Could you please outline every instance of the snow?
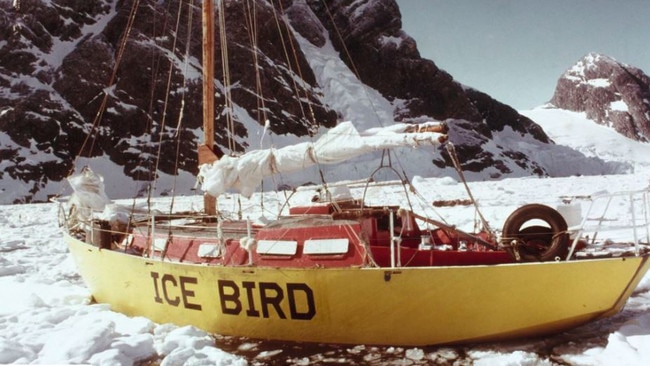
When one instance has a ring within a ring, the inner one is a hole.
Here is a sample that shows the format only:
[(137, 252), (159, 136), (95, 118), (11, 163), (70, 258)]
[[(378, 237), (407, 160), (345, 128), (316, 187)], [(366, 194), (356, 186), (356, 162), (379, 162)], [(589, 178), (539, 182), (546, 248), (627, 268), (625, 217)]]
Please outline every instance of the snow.
[(602, 78), (595, 78), (597, 79), (592, 79), (588, 80), (588, 84), (598, 88), (605, 88), (610, 86), (611, 84), (609, 80), (610, 79)]
[(545, 106), (529, 111), (522, 111), (522, 114), (538, 122), (557, 144), (571, 147), (587, 156), (605, 158), (610, 161), (624, 162), (632, 165), (634, 170), (640, 169), (646, 169), (650, 167), (650, 145), (637, 143), (626, 137), (613, 132), (611, 128), (597, 124), (593, 121), (587, 119), (585, 112), (574, 112), (565, 110), (549, 108)]
[[(141, 317), (131, 318), (112, 311), (108, 305), (91, 303), (89, 293), (79, 276), (58, 230), (56, 203), (0, 206), (0, 288), (3, 293), (0, 305), (0, 364), (58, 364), (131, 365), (154, 360), (162, 366), (208, 364), (231, 365), (282, 363), (303, 365), (330, 362), (390, 362), (402, 364), (421, 364), (429, 362), (453, 363), (550, 365), (559, 363), (577, 365), (606, 365), (611, 364), (650, 365), (650, 276), (644, 278), (621, 314), (557, 335), (543, 338), (457, 347), (392, 347), (301, 345), (231, 339), (209, 334), (193, 327), (180, 327), (170, 324), (158, 324)], [(631, 174), (553, 178), (511, 178), (497, 181), (469, 182), (470, 186), (491, 226), (499, 228), (508, 214), (521, 204), (535, 202), (556, 205), (560, 195), (585, 195), (600, 191), (635, 190), (647, 187), (650, 177), (650, 145), (635, 142), (589, 120), (583, 114), (545, 108), (521, 112), (539, 123), (558, 145), (569, 146), (609, 161), (628, 161), (636, 168)], [(440, 199), (466, 198), (463, 186), (456, 177), (429, 178), (415, 176), (412, 181), (424, 198), (415, 209), (432, 209), (427, 203)], [(254, 206), (262, 198), (255, 194), (250, 200), (242, 199), (244, 213), (253, 217), (270, 216), (282, 205), (281, 197), (267, 193), (264, 197), (266, 212), (255, 211)], [(444, 218), (462, 228), (470, 228), (474, 221), (471, 208), (438, 210)], [(404, 198), (404, 190), (393, 187), (375, 187), (369, 189), (367, 199), (377, 202)], [(178, 209), (201, 207), (201, 197), (184, 197), (175, 202)], [(232, 196), (226, 195), (221, 208), (238, 205)], [(156, 205), (169, 204), (169, 198), (156, 198)], [(311, 194), (298, 192), (295, 199), (309, 199)], [(558, 163), (562, 164), (563, 156), (557, 156)]]
[(298, 33), (294, 32), (301, 49), (309, 63), (324, 93), (324, 103), (343, 115), (345, 119), (353, 121), (356, 127), (362, 130), (374, 127), (378, 125), (384, 126), (393, 123), (393, 107), (378, 91), (360, 82), (353, 71), (344, 63), (329, 39), (324, 46), (319, 48), (313, 45)]
[(400, 37), (382, 35), (380, 40), (381, 44), (386, 45), (394, 45), (395, 47), (399, 47), (404, 39)]
[[(58, 69), (62, 64), (65, 57), (75, 50), (77, 46), (81, 41), (95, 36), (101, 33), (107, 25), (117, 14), (116, 4), (111, 2), (110, 5), (110, 9), (105, 13), (100, 14), (94, 20), (96, 22), (88, 22), (91, 24), (84, 24), (79, 31), (85, 36), (79, 37), (72, 41), (62, 40), (58, 37), (52, 37), (53, 44), (49, 53), (38, 58), (45, 60), (48, 66), (54, 70)], [(71, 20), (63, 18), (63, 20), (67, 22)], [(54, 4), (49, 4), (49, 6), (54, 6)]]
[(618, 111), (627, 112), (629, 111), (628, 106), (623, 100), (618, 100), (620, 101), (615, 101), (610, 104), (610, 109), (613, 111)]
[(570, 80), (585, 83), (594, 87), (606, 87), (610, 85), (610, 81), (606, 78), (588, 79), (586, 71), (596, 68), (596, 64), (604, 59), (609, 62), (618, 62), (609, 56), (593, 53), (589, 53), (582, 59), (565, 72), (564, 77)]

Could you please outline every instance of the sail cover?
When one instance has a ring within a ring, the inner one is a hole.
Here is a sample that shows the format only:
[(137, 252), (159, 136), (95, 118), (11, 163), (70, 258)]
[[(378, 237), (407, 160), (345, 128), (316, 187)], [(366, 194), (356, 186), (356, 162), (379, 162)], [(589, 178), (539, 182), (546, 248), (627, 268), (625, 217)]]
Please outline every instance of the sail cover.
[(339, 163), (369, 152), (398, 147), (416, 147), (422, 145), (438, 145), (446, 140), (446, 136), (439, 132), (426, 132), (431, 129), (441, 131), (440, 123), (430, 123), (417, 125), (405, 124), (396, 124), (388, 127), (371, 129), (359, 133), (351, 122), (342, 122), (314, 142), (306, 142), (279, 148), (274, 148), (252, 151), (239, 156), (225, 156), (216, 162), (201, 165), (198, 178), (202, 183), (202, 189), (211, 195), (218, 196), (230, 189), (235, 189), (248, 198), (263, 178), (275, 174), (297, 171), (316, 164), (332, 164)]

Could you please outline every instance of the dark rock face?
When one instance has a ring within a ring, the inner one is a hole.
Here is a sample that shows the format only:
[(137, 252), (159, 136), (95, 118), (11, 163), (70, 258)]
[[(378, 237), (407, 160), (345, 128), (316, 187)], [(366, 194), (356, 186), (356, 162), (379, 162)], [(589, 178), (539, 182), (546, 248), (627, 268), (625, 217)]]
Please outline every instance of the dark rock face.
[[(194, 131), (201, 127), (201, 2), (197, 1), (189, 7), (186, 2), (144, 0), (135, 10), (132, 1), (112, 0), (56, 1), (21, 0), (18, 7), (7, 1), (0, 2), (0, 36), (0, 71), (0, 128), (17, 146), (0, 146), (6, 167), (0, 178), (39, 183), (32, 191), (36, 192), (52, 181), (60, 181), (68, 176), (76, 155), (91, 157), (105, 155), (124, 168), (124, 174), (139, 180), (152, 180), (155, 165), (163, 173), (174, 174), (179, 170), (197, 173), (196, 143), (198, 139)], [(232, 83), (231, 92), (233, 103), (249, 113), (235, 117), (231, 128), (217, 127), (215, 132), (218, 145), (240, 151), (246, 148), (248, 130), (241, 121), (252, 118), (262, 124), (268, 119), (271, 131), (280, 134), (290, 132), (299, 136), (310, 133), (316, 120), (323, 126), (335, 126), (337, 114), (321, 103), (319, 91), (307, 62), (300, 53), (291, 58), (289, 67), (280, 43), (293, 37), (283, 22), (277, 31), (271, 5), (259, 0), (254, 7), (258, 17), (258, 56), (262, 70), (258, 80), (253, 72), (253, 56), (248, 28), (241, 26), (250, 14), (235, 2), (226, 2), (229, 56)], [(129, 15), (133, 10), (136, 16), (122, 55), (120, 49)], [(223, 106), (224, 84), (217, 80), (215, 104)], [(297, 78), (292, 70), (302, 69), (301, 82), (288, 87), (286, 82)], [(220, 58), (215, 56), (215, 74), (220, 78), (222, 67)], [(220, 113), (215, 122), (216, 126), (226, 126), (225, 117)], [(38, 159), (25, 158), (23, 151), (46, 156)], [(265, 98), (265, 104), (260, 106), (256, 91)], [(155, 158), (159, 148), (164, 154), (158, 162)], [(172, 29), (178, 18), (179, 28)], [(297, 92), (303, 99), (293, 98)]]
[[(198, 132), (201, 127), (201, 2), (141, 0), (136, 9), (132, 0), (22, 0), (0, 2), (0, 130), (9, 137), (0, 149), (3, 158), (0, 182), (11, 180), (31, 185), (28, 193), (12, 199), (17, 203), (44, 199), (44, 194), (57, 193), (47, 187), (66, 178), (77, 156), (105, 156), (122, 168), (125, 175), (146, 182), (159, 173), (174, 175), (181, 171), (196, 173)], [(483, 147), (506, 128), (545, 144), (551, 143), (540, 127), (511, 108), (478, 91), (462, 86), (430, 60), (421, 59), (414, 40), (401, 30), (401, 17), (395, 0), (334, 0), (224, 1), (230, 83), (224, 86), (222, 61), (218, 53), (215, 59), (217, 115), (215, 119), (215, 139), (221, 151), (242, 151), (260, 137), (253, 135), (267, 125), (273, 134), (310, 135), (320, 127), (331, 127), (346, 117), (345, 112), (332, 108), (297, 39), (298, 35), (317, 48), (330, 43), (361, 82), (379, 92), (393, 107), (392, 120), (415, 123), (433, 119), (447, 121), (453, 127), (451, 136), (458, 152), (465, 169), (478, 173), (489, 167), (491, 178), (513, 174), (513, 166), (527, 174), (547, 175), (543, 165), (508, 145), (498, 145), (496, 153)], [(447, 153), (443, 152), (419, 173), (425, 175), (431, 170), (453, 165)], [(230, 93), (235, 113), (231, 124), (224, 112), (226, 91)], [(131, 14), (136, 14), (128, 38), (124, 38)], [(215, 49), (224, 49), (218, 34)]]
[(640, 141), (650, 141), (650, 78), (640, 69), (620, 63), (608, 56), (592, 53), (587, 55), (575, 65), (564, 73), (558, 81), (551, 103), (559, 108), (586, 113), (587, 117), (601, 124), (608, 125), (626, 137)]
[(405, 101), (403, 108), (396, 113), (396, 119), (403, 120), (423, 115), (442, 120), (449, 118), (457, 118), (475, 121), (480, 120), (480, 114), (473, 106), (462, 86), (454, 81), (450, 75), (440, 69), (431, 61), (420, 58), (415, 41), (401, 30), (401, 16), (394, 0), (385, 0), (377, 1), (367, 0), (365, 1), (326, 1), (328, 8), (314, 7), (314, 11), (328, 30), (333, 42), (343, 59), (365, 84), (380, 91), (389, 100), (401, 99)]
[[(465, 134), (476, 134), (478, 139), (472, 139), (473, 144), (468, 145), (461, 141), (455, 141), (453, 133), (451, 138), (462, 161), (472, 160), (472, 164), (463, 164), (463, 168), (478, 173), (487, 167), (497, 167), (502, 176), (512, 172), (502, 160), (518, 160), (516, 151), (510, 152), (508, 147), (503, 147), (503, 153), (500, 157), (482, 149), (481, 145), (493, 137), (493, 133), (501, 131), (507, 126), (522, 134), (530, 134), (543, 143), (552, 143), (540, 127), (508, 106), (498, 102), (485, 94), (459, 84), (447, 73), (436, 66), (432, 61), (421, 58), (414, 40), (402, 31), (401, 18), (397, 4), (392, 0), (320, 1), (308, 1), (313, 11), (327, 29), (333, 43), (351, 69), (358, 72), (358, 77), (366, 84), (376, 89), (390, 101), (403, 100), (402, 104), (395, 111), (394, 116), (397, 121), (416, 123), (424, 116), (444, 121), (450, 119), (449, 123), (459, 123), (459, 128), (467, 130)], [(441, 158), (433, 160), (438, 167), (453, 166), (446, 151), (441, 149)], [(534, 163), (518, 161), (517, 165), (531, 164), (530, 174), (545, 175), (544, 169)]]

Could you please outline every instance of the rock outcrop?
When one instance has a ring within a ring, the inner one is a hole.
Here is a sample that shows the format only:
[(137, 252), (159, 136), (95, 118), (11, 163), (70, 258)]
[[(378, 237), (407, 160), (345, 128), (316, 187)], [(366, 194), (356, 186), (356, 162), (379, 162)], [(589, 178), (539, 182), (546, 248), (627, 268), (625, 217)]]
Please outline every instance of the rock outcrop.
[(551, 103), (558, 108), (587, 113), (587, 117), (601, 124), (607, 125), (613, 128), (621, 134), (632, 139), (645, 142), (650, 141), (650, 78), (640, 69), (621, 63), (610, 57), (594, 53), (590, 53), (565, 72), (558, 81)]

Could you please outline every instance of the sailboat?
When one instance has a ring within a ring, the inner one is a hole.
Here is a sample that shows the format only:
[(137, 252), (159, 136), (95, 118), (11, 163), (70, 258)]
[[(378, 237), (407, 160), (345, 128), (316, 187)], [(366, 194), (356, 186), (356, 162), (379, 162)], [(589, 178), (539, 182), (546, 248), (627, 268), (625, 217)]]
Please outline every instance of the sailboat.
[[(648, 237), (648, 190), (581, 197), (567, 197), (564, 209), (529, 203), (510, 213), (501, 231), (492, 230), (484, 219), (479, 230), (470, 232), (416, 211), (410, 204), (372, 205), (351, 193), (350, 184), (360, 184), (364, 191), (377, 183), (372, 180), (326, 184), (301, 188), (314, 193), (310, 203), (285, 208), (279, 217), (263, 222), (227, 219), (216, 210), (217, 197), (236, 189), (248, 197), (264, 176), (301, 169), (310, 164), (338, 163), (359, 154), (396, 148), (449, 144), (444, 123), (402, 124), (360, 132), (350, 123), (341, 123), (315, 141), (286, 147), (247, 152), (243, 155), (218, 157), (214, 151), (212, 59), (214, 4), (204, 0), (204, 144), (199, 147), (200, 181), (205, 192), (205, 210), (170, 213), (116, 205), (103, 193), (103, 178), (88, 168), (68, 179), (75, 193), (68, 200), (60, 199), (60, 221), (64, 238), (78, 269), (94, 300), (130, 316), (143, 316), (157, 322), (190, 325), (218, 334), (269, 340), (347, 344), (419, 346), (491, 341), (555, 333), (616, 314), (621, 310), (650, 265), (642, 236)], [(595, 202), (623, 197), (630, 205), (634, 220), (630, 229), (632, 240), (602, 244), (597, 238), (607, 220), (601, 218), (591, 230), (591, 211), (575, 216), (575, 201)], [(406, 196), (415, 189), (405, 178), (400, 180)], [(591, 250), (608, 246), (617, 250)], [(469, 204), (479, 206), (470, 194)]]

